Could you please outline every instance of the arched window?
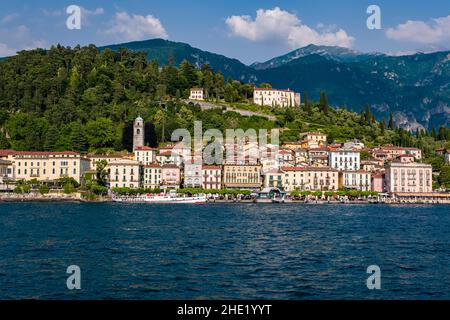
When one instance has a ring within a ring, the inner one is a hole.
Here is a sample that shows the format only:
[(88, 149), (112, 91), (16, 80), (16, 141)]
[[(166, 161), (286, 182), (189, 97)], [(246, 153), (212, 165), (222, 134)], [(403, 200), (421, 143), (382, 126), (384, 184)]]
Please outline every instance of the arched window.
[(137, 134), (140, 134), (140, 129), (137, 129)]

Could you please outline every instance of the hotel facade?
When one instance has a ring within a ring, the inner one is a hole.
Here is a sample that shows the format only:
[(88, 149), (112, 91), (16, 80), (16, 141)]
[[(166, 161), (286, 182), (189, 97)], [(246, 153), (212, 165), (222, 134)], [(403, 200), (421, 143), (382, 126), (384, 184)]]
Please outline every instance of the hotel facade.
[(386, 166), (385, 175), (386, 191), (389, 193), (427, 193), (432, 192), (432, 166), (427, 164), (417, 163), (408, 163), (395, 161), (387, 164)]

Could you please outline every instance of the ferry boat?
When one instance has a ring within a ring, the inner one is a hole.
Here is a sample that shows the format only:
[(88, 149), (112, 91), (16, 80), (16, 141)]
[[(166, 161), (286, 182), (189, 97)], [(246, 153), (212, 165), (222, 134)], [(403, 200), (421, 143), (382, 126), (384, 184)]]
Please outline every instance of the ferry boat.
[(167, 204), (203, 204), (207, 202), (207, 198), (205, 194), (203, 194), (192, 196), (185, 196), (177, 195), (173, 189), (170, 193), (154, 194), (148, 194), (136, 196), (118, 196), (114, 195), (111, 199), (115, 202), (138, 203), (144, 203)]

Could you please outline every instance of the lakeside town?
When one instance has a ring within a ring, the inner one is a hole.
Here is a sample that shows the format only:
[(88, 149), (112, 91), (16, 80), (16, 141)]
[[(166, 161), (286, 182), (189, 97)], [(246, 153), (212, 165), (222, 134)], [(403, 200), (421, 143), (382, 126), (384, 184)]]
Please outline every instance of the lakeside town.
[[(242, 149), (244, 156), (228, 158), (219, 164), (206, 164), (193, 158), (190, 147), (182, 143), (163, 145), (158, 148), (151, 148), (145, 144), (145, 123), (143, 118), (139, 117), (134, 120), (133, 133), (133, 153), (87, 154), (71, 151), (52, 152), (48, 151), (30, 151), (0, 150), (0, 200), (37, 199), (82, 199), (83, 195), (74, 188), (86, 185), (92, 177), (104, 175), (106, 189), (100, 192), (102, 200), (108, 200), (114, 194), (128, 195), (172, 191), (185, 194), (208, 193), (211, 200), (226, 199), (254, 201), (261, 200), (271, 200), (275, 195), (287, 200), (338, 202), (365, 201), (396, 203), (450, 203), (450, 194), (444, 190), (433, 190), (433, 174), (431, 165), (423, 163), (422, 151), (418, 148), (389, 145), (367, 147), (360, 141), (355, 139), (340, 143), (327, 143), (327, 134), (320, 132), (302, 132), (298, 141), (284, 142), (280, 147), (274, 146), (263, 154), (257, 143), (246, 140), (222, 146), (223, 151)], [(300, 106), (300, 95), (289, 90), (255, 89), (254, 100), (255, 105), (269, 105)], [(204, 101), (202, 89), (192, 88), (190, 101)], [(446, 165), (450, 163), (450, 150), (436, 150), (445, 160)]]

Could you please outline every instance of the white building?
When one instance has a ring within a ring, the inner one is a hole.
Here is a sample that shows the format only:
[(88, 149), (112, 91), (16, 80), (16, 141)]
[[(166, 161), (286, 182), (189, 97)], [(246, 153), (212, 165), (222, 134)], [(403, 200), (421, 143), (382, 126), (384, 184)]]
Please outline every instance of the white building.
[(143, 165), (149, 165), (155, 162), (156, 160), (156, 149), (148, 147), (149, 146), (144, 146), (140, 147), (137, 147), (134, 151), (134, 159), (139, 162)]
[(300, 106), (300, 94), (289, 90), (265, 89), (259, 88), (254, 88), (253, 100), (254, 104), (259, 105), (271, 106), (290, 107)]
[(116, 161), (110, 162), (108, 166), (110, 188), (116, 188), (114, 187), (124, 188), (124, 187), (133, 189), (134, 188), (138, 188), (142, 186), (141, 181), (141, 166), (139, 162), (134, 160), (125, 159), (121, 159)]
[(202, 166), (201, 164), (191, 163), (185, 163), (184, 170), (184, 187), (187, 188), (202, 188), (203, 183), (202, 170)]
[(192, 100), (196, 100), (203, 101), (204, 99), (204, 92), (203, 88), (191, 88), (190, 90), (190, 94), (189, 99)]
[(6, 190), (12, 188), (10, 187), (12, 186), (8, 185), (8, 181), (13, 180), (14, 176), (13, 175), (13, 165), (11, 161), (4, 160), (0, 159), (0, 190)]
[(450, 164), (450, 150), (446, 150), (445, 157), (445, 162), (446, 164)]
[(358, 151), (348, 150), (342, 149), (333, 151), (335, 150), (329, 152), (329, 160), (328, 162), (330, 167), (336, 170), (343, 171), (356, 171), (360, 169), (360, 152)]
[(364, 143), (356, 139), (353, 139), (355, 140), (345, 142), (343, 146), (344, 149), (353, 150), (363, 150), (365, 147)]
[(366, 171), (360, 170), (356, 171), (344, 171), (342, 174), (342, 187), (346, 189), (352, 189), (362, 191), (370, 191), (371, 189), (371, 173)]
[(432, 192), (432, 166), (427, 164), (406, 162), (393, 161), (386, 165), (385, 178), (387, 192), (392, 193), (427, 193)]

